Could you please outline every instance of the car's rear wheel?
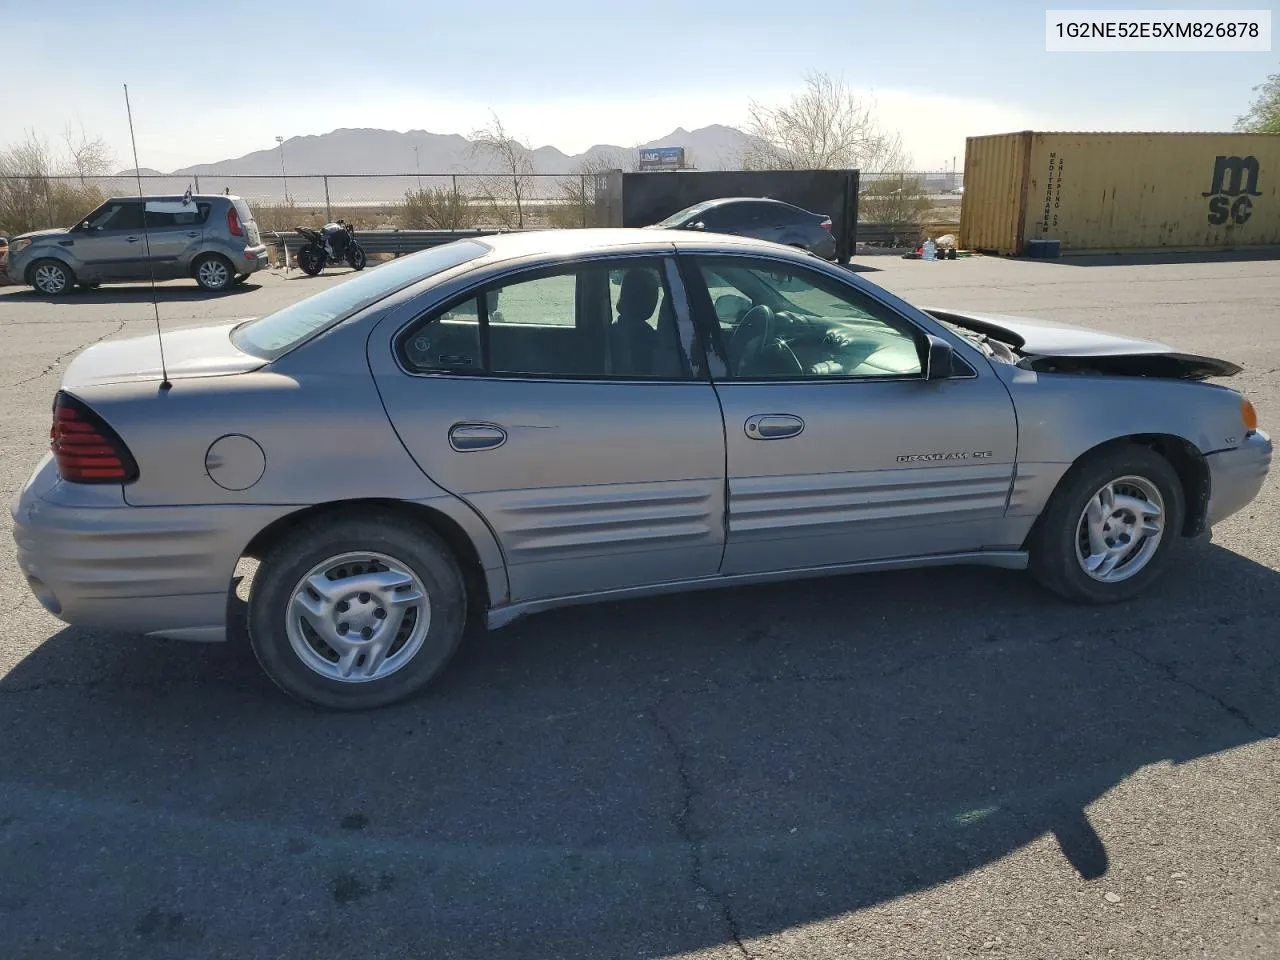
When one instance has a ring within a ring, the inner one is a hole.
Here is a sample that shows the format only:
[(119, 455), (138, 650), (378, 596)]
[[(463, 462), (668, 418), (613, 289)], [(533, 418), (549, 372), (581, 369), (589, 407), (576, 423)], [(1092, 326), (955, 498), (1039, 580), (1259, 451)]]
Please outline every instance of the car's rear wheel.
[(254, 653), (265, 671), (285, 692), (308, 703), (332, 709), (355, 710), (385, 706), (418, 693), (440, 673), (459, 645), (466, 619), (465, 585), (457, 564), (445, 543), (428, 528), (380, 513), (362, 513), (301, 528), (281, 541), (258, 568), (249, 600), (249, 632)]
[(29, 279), (32, 286), (38, 291), (48, 296), (59, 296), (67, 294), (74, 289), (76, 281), (72, 270), (61, 262), (53, 259), (43, 259), (33, 264), (29, 271)]
[(1178, 545), (1185, 514), (1185, 496), (1179, 477), (1170, 463), (1155, 451), (1133, 444), (1102, 451), (1073, 466), (1053, 495), (1030, 537), (1030, 570), (1043, 586), (1068, 599), (1089, 603), (1105, 603), (1128, 599), (1144, 591), (1159, 575)]
[(222, 292), (231, 285), (234, 275), (233, 267), (226, 258), (216, 254), (208, 254), (197, 259), (193, 265), (193, 274), (199, 286), (203, 289), (210, 292)]

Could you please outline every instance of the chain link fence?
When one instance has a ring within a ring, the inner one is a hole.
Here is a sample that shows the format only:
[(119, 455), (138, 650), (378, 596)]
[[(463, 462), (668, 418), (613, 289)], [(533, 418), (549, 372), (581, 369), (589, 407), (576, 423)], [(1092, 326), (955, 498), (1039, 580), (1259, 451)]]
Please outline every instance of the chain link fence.
[[(142, 175), (141, 190), (144, 195), (181, 195), (190, 188), (192, 193), (237, 195), (248, 201), (262, 231), (290, 231), (296, 226), (317, 226), (340, 217), (360, 230), (390, 229), (561, 228), (605, 226), (618, 222), (617, 199), (610, 187), (611, 174), (490, 174), (466, 173), (247, 175), (205, 173), (176, 176)], [(131, 176), (101, 177), (0, 177), (0, 235), (10, 236), (27, 230), (69, 226), (108, 197), (138, 195), (139, 180)], [(953, 171), (861, 175), (860, 222), (890, 223), (958, 220), (963, 176)]]

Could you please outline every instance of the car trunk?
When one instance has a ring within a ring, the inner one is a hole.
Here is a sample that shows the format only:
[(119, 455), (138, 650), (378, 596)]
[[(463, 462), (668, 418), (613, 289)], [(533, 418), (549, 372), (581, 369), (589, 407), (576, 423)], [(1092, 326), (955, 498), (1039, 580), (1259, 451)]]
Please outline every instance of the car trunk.
[(265, 365), (265, 361), (237, 349), (230, 340), (231, 329), (245, 321), (238, 320), (216, 324), (168, 331), (163, 334), (163, 371), (161, 364), (160, 339), (154, 334), (97, 343), (84, 350), (67, 367), (62, 382), (62, 387), (73, 390), (79, 387), (114, 383), (160, 381), (166, 372), (170, 379), (223, 376), (249, 372)]

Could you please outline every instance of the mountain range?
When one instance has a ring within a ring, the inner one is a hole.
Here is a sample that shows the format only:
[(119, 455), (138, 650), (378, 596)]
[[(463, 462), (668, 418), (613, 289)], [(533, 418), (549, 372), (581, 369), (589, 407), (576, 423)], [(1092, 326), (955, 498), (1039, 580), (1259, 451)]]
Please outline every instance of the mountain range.
[[(250, 197), (283, 194), (282, 155), (290, 193), (300, 203), (323, 201), (323, 184), (318, 175), (330, 175), (330, 191), (338, 190), (348, 200), (358, 193), (361, 200), (379, 202), (400, 199), (420, 175), (424, 186), (434, 185), (430, 175), (493, 174), (502, 172), (501, 161), (460, 134), (439, 134), (421, 130), (399, 131), (369, 128), (342, 128), (324, 134), (292, 137), (277, 146), (210, 163), (198, 164), (171, 171), (141, 170), (141, 175), (166, 181), (146, 185), (148, 192), (181, 192), (189, 181), (199, 177), (199, 193), (230, 192)], [(684, 146), (687, 165), (706, 170), (737, 168), (752, 138), (743, 131), (731, 126), (711, 125), (690, 131), (680, 127), (663, 137), (630, 147), (599, 143), (578, 154), (568, 154), (553, 146), (520, 149), (527, 154), (534, 173), (561, 176), (581, 171), (584, 164), (635, 169), (640, 149), (664, 146)], [(332, 182), (336, 175), (400, 174), (404, 177), (370, 177)], [(134, 171), (127, 169), (116, 176), (133, 176)], [(544, 185), (553, 190), (552, 180)]]

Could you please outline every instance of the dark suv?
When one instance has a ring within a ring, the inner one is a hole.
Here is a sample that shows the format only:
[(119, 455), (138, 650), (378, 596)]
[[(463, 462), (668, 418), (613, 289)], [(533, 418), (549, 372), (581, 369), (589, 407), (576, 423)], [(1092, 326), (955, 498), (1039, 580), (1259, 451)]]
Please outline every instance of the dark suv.
[(765, 198), (722, 198), (691, 205), (652, 226), (660, 228), (699, 230), (757, 238), (804, 249), (826, 260), (834, 260), (836, 253), (831, 217), (811, 212), (786, 202)]

